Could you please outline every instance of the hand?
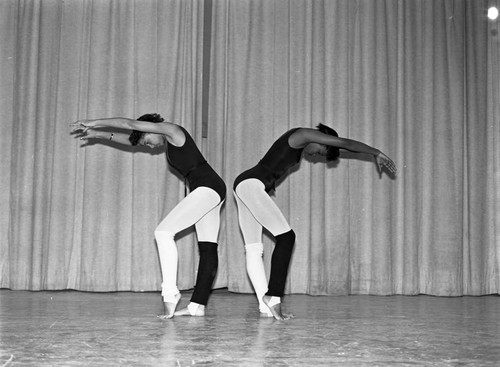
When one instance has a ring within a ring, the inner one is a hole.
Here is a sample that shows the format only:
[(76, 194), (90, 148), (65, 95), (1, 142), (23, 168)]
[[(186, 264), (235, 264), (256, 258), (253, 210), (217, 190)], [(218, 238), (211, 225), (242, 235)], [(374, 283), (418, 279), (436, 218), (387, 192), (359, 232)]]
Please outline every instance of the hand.
[(71, 134), (78, 133), (86, 133), (88, 129), (95, 127), (95, 121), (91, 120), (79, 120), (69, 124), (71, 130), (70, 132)]
[(397, 171), (397, 169), (395, 163), (388, 157), (383, 153), (381, 152), (375, 156), (376, 161), (380, 177), (382, 174), (383, 167), (386, 167), (391, 174), (396, 175)]
[[(79, 131), (75, 132), (74, 135), (81, 140), (83, 140), (85, 141), (90, 139), (103, 138), (100, 132), (97, 131), (90, 128), (86, 128), (86, 129)], [(110, 135), (108, 132), (107, 135)]]
[(97, 131), (94, 131), (95, 125), (95, 121), (91, 120), (79, 120), (69, 124), (71, 129), (70, 134), (75, 136), (81, 140), (86, 140), (99, 137)]

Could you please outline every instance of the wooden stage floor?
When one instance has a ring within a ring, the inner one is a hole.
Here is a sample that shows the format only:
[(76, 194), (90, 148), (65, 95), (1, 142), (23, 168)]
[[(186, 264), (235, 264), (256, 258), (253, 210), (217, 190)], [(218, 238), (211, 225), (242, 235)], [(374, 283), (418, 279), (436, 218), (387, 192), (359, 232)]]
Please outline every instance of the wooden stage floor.
[[(213, 292), (205, 318), (177, 317), (171, 320), (161, 320), (156, 317), (162, 310), (160, 293), (89, 293), (72, 291), (54, 292), (35, 292), (0, 290), (0, 367), (17, 366), (331, 366), (500, 366), (500, 296), (471, 297), (391, 296), (355, 296), (315, 297), (303, 295), (291, 295), (284, 298), (283, 309), (294, 313), (297, 318), (284, 322), (258, 316), (255, 295), (230, 293), (226, 289)], [(189, 299), (191, 292), (183, 292), (182, 307)]]

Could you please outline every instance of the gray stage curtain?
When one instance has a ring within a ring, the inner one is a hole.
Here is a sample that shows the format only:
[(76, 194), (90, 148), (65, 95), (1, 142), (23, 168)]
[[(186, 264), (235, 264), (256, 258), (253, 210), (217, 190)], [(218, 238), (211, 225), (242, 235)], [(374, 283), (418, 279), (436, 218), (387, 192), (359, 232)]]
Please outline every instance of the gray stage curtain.
[[(399, 169), (398, 178), (379, 177), (371, 158), (345, 153), (336, 167), (307, 159), (277, 189), (274, 197), (298, 235), (286, 292), (314, 294), (390, 294), (479, 295), (500, 292), (499, 208), (500, 204), (499, 79), (498, 23), (486, 18), (486, 8), (497, 1), (448, 0), (358, 1), (213, 0), (212, 16), (210, 88), (208, 138), (201, 138), (203, 1), (109, 1), (26, 1), (8, 0), (0, 2), (0, 105), (3, 115), (1, 140), (0, 287), (15, 289), (75, 289), (89, 291), (158, 290), (161, 279), (153, 231), (157, 223), (184, 196), (184, 184), (168, 167), (163, 153), (117, 148), (110, 143), (84, 147), (68, 135), (68, 123), (77, 119), (110, 116), (136, 116), (153, 111), (189, 129), (213, 166), (227, 181), (229, 193), (223, 212), (220, 245), (220, 267), (215, 286), (238, 292), (252, 292), (245, 272), (243, 242), (238, 228), (235, 202), (231, 195), (232, 182), (239, 172), (255, 164), (279, 135), (289, 128), (327, 123), (342, 135), (376, 146), (395, 160)], [(196, 274), (197, 251), (192, 230), (179, 236), (179, 284), (182, 289), (192, 288)], [(273, 241), (266, 236), (265, 261), (268, 270)]]
[[(187, 128), (201, 146), (201, 64), (203, 28), (203, 1), (128, 0), (62, 1), (55, 0), (33, 1), (0, 1), (2, 93), (2, 186), (0, 286), (15, 289), (73, 289), (89, 291), (156, 290), (160, 288), (161, 276), (153, 231), (162, 218), (184, 195), (184, 182), (167, 169), (165, 153), (118, 148), (106, 143), (85, 147), (69, 135), (69, 123), (78, 119), (118, 116), (137, 117), (145, 113), (158, 112), (168, 121), (173, 121)], [(179, 235), (179, 251), (184, 263), (179, 274), (181, 288), (193, 286), (197, 256), (192, 231)]]
[[(277, 137), (290, 128), (298, 126), (312, 127), (322, 122), (334, 127), (342, 136), (362, 141), (379, 148), (395, 160), (399, 169), (398, 178), (379, 177), (370, 158), (346, 153), (335, 168), (306, 160), (276, 189), (275, 198), (298, 235), (287, 286), (287, 292), (314, 294), (393, 294), (472, 295), (498, 293), (500, 288), (499, 197), (499, 164), (498, 23), (486, 19), (486, 8), (495, 2), (454, 0), (412, 1), (264, 1), (216, 1), (212, 82), (211, 120), (220, 126), (220, 141), (226, 152), (239, 152), (226, 161), (226, 180), (231, 183), (239, 172), (254, 165)], [(242, 241), (237, 225), (234, 200), (227, 205), (227, 228), (229, 259), (229, 288), (241, 292), (252, 291), (245, 273), (241, 247)], [(268, 271), (273, 242), (267, 239), (265, 253)]]

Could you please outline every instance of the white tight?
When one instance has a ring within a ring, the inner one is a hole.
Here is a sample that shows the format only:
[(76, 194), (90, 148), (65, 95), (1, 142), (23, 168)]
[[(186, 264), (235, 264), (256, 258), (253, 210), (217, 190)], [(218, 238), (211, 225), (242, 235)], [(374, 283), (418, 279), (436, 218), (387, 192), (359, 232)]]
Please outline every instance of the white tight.
[(291, 228), (286, 219), (277, 205), (265, 190), (264, 183), (257, 179), (252, 178), (244, 180), (236, 187), (235, 196), (237, 200), (239, 221), (245, 244), (262, 242), (262, 231), (263, 227), (270, 231), (273, 237), (288, 232)]
[(177, 285), (178, 254), (176, 244), (174, 238), (176, 234), (189, 227), (195, 225), (198, 241), (217, 242), (218, 235), (220, 224), (220, 211), (222, 204), (219, 194), (214, 190), (207, 187), (198, 187), (177, 204), (162, 221), (157, 227), (154, 232), (158, 249), (163, 280), (162, 285), (162, 295), (165, 302), (170, 302), (175, 303), (175, 297), (179, 292)]
[(266, 275), (262, 256), (263, 254), (262, 234), (264, 226), (274, 236), (289, 232), (291, 228), (281, 211), (265, 190), (265, 186), (259, 179), (246, 179), (237, 186), (234, 193), (237, 202), (239, 222), (245, 243), (246, 263), (247, 272), (254, 288), (258, 299), (261, 312), (268, 312), (267, 306), (263, 303), (262, 298), (268, 290), (268, 281)]

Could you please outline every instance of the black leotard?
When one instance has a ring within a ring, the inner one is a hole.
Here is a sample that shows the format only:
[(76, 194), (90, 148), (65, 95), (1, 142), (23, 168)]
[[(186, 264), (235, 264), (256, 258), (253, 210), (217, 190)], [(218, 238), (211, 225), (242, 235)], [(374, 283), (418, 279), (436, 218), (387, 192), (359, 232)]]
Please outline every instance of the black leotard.
[(194, 191), (198, 187), (208, 187), (216, 191), (220, 197), (221, 201), (225, 199), (226, 193), (226, 185), (222, 179), (207, 162), (189, 133), (182, 127), (180, 127), (185, 136), (185, 143), (179, 147), (167, 142), (167, 157), (168, 163), (180, 173), (187, 180), (190, 191)]
[(296, 149), (291, 147), (288, 142), (289, 137), (300, 128), (295, 128), (288, 131), (275, 141), (271, 147), (257, 165), (242, 173), (236, 178), (233, 187), (234, 188), (245, 179), (254, 178), (258, 179), (264, 183), (266, 192), (269, 192), (275, 189), (276, 181), (283, 177), (291, 167), (299, 163), (303, 152), (303, 148)]

